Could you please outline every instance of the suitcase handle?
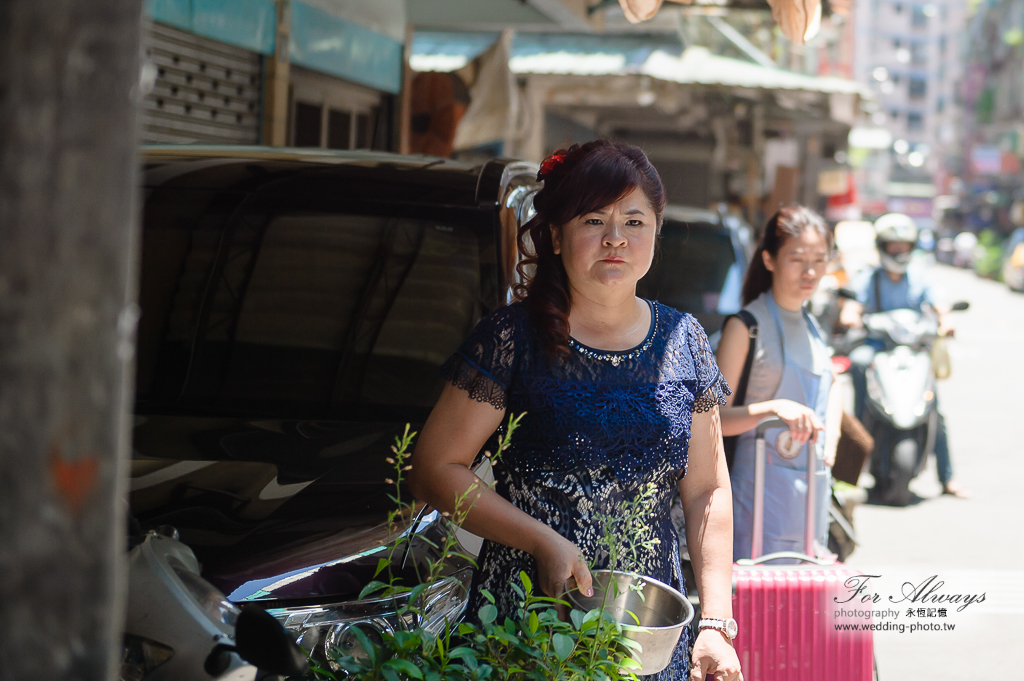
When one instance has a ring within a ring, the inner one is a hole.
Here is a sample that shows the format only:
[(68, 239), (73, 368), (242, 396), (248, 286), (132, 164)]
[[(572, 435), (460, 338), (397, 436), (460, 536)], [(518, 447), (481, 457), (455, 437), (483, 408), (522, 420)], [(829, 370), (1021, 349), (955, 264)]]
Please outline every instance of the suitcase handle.
[[(764, 499), (766, 456), (765, 436), (767, 431), (774, 428), (789, 428), (784, 419), (772, 418), (759, 422), (755, 429), (754, 492), (753, 525), (752, 530), (751, 559), (760, 559), (763, 549), (764, 527)], [(796, 552), (795, 556), (811, 556), (814, 552), (816, 480), (817, 461), (813, 448), (808, 441), (805, 445), (807, 456), (807, 488), (804, 555)]]
[(831, 566), (835, 564), (835, 560), (825, 559), (820, 559), (796, 552), (788, 551), (783, 551), (764, 555), (757, 558), (745, 559), (740, 559), (735, 562), (739, 565), (748, 566), (763, 564), (770, 561), (784, 559), (793, 559), (821, 566)]
[(757, 439), (764, 440), (767, 430), (775, 428), (788, 428), (788, 426), (784, 420), (780, 418), (769, 418), (759, 422), (755, 430), (755, 438)]

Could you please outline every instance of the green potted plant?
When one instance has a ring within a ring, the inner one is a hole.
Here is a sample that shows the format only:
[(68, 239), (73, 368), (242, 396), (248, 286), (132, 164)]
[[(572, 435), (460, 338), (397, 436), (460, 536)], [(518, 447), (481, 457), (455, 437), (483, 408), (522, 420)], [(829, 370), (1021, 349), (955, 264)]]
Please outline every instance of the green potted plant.
[[(362, 650), (358, 656), (339, 650), (331, 651), (331, 660), (313, 661), (311, 679), (374, 681), (444, 681), (544, 679), (585, 680), (636, 679), (641, 646), (629, 635), (644, 629), (615, 619), (604, 602), (588, 610), (573, 609), (566, 620), (559, 617), (557, 606), (570, 606), (566, 601), (535, 594), (529, 575), (520, 573), (520, 584), (512, 586), (521, 599), (516, 615), (499, 622), (493, 596), (483, 591), (484, 598), (490, 601), (477, 612), (477, 622), (448, 622), (439, 633), (427, 631), (417, 625), (372, 639), (359, 629), (352, 630)], [(387, 548), (377, 567), (377, 578), (363, 589), (360, 597), (395, 598), (405, 619), (416, 622), (423, 616), (424, 597), (431, 585), (454, 578), (443, 575), (445, 562), (461, 549), (455, 531), (464, 521), (471, 505), (463, 503), (477, 490), (471, 486), (455, 506), (462, 510), (449, 516), (449, 529), (438, 547), (440, 557), (414, 587), (402, 585), (391, 570), (404, 542), (403, 525), (415, 516), (413, 503), (402, 496), (402, 480), (410, 468), (411, 445), (416, 435), (407, 425), (402, 437), (397, 437), (389, 459), (396, 476), (385, 481), (396, 489), (391, 498), (396, 507), (389, 515), (390, 536), (397, 537)], [(636, 530), (642, 523), (644, 504), (640, 498), (628, 503), (622, 516), (603, 519), (612, 569), (623, 554), (635, 552), (644, 539), (617, 540), (623, 521)], [(495, 454), (485, 453), (495, 464), (507, 449), (523, 415), (510, 417)]]

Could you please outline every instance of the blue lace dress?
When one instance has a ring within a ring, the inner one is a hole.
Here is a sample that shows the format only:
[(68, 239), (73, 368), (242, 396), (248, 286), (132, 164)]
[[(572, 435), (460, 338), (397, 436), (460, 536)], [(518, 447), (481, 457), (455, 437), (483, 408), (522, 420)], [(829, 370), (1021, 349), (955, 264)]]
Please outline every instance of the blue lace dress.
[[(652, 323), (646, 339), (634, 349), (621, 352), (596, 351), (571, 340), (568, 360), (548, 358), (532, 330), (524, 304), (516, 302), (485, 317), (442, 368), (445, 378), (477, 399), (512, 414), (527, 412), (508, 449), (494, 468), (497, 492), (525, 512), (546, 523), (579, 547), (587, 561), (599, 568), (608, 567), (600, 516), (615, 515), (622, 503), (654, 484), (654, 498), (647, 524), (654, 541), (640, 550), (636, 561), (620, 562), (620, 568), (648, 575), (684, 591), (677, 533), (670, 517), (670, 506), (686, 467), (692, 415), (722, 405), (730, 391), (718, 369), (704, 331), (694, 317), (652, 302)], [(510, 585), (520, 583), (519, 574), (523, 570), (537, 582), (535, 561), (528, 553), (486, 540), (480, 554), (467, 613), (473, 616), (484, 603), (479, 591), (484, 588), (496, 597), (500, 618), (515, 613), (518, 600)], [(669, 667), (651, 679), (685, 681), (688, 671), (688, 632), (684, 632)]]

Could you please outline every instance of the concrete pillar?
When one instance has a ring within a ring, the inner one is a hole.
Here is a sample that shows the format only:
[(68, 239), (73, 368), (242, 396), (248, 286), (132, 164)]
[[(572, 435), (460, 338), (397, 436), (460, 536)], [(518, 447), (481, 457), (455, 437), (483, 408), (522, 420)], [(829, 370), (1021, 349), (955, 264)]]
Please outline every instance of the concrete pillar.
[(802, 188), (800, 194), (800, 201), (802, 205), (816, 210), (818, 201), (817, 182), (818, 175), (821, 168), (821, 146), (822, 142), (820, 132), (816, 129), (812, 131), (808, 130), (801, 133), (803, 158)]
[(288, 126), (290, 97), (289, 93), (290, 81), (290, 0), (277, 0), (277, 22), (275, 40), (275, 53), (265, 59), (263, 118), (263, 143), (270, 146), (286, 146), (288, 142)]
[(412, 109), (411, 86), (414, 75), (410, 65), (410, 59), (412, 52), (414, 30), (410, 25), (406, 31), (404, 43), (401, 90), (398, 99), (397, 124), (398, 138), (397, 151), (402, 154), (409, 154), (411, 150), (411, 115)]
[(520, 119), (517, 123), (518, 133), (518, 141), (514, 155), (522, 159), (538, 163), (543, 160), (545, 153), (545, 126), (546, 106), (548, 91), (544, 76), (529, 76), (525, 85), (521, 90), (520, 105)]
[(764, 139), (764, 104), (757, 104), (752, 107), (751, 114), (751, 148), (746, 170), (747, 174), (746, 193), (744, 199), (746, 218), (749, 224), (756, 227), (759, 221), (760, 199), (762, 192), (761, 179), (763, 175)]
[(115, 0), (6, 0), (0, 3), (0, 345), (0, 677), (6, 681), (66, 680), (107, 681), (117, 677), (127, 588), (126, 505), (130, 441), (138, 231), (137, 111), (140, 97), (141, 2)]

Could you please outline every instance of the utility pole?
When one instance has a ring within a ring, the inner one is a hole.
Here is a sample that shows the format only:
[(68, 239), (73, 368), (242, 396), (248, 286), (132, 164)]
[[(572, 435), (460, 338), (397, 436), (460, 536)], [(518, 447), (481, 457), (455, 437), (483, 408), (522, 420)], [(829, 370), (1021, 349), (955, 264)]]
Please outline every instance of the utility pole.
[(66, 680), (109, 681), (116, 676), (126, 590), (125, 509), (134, 328), (137, 234), (136, 100), (139, 96), (139, 50), (142, 2), (138, 0), (3, 0), (0, 4), (0, 677), (6, 681)]

